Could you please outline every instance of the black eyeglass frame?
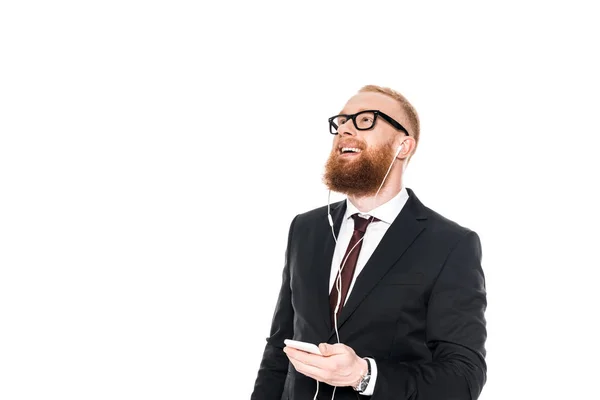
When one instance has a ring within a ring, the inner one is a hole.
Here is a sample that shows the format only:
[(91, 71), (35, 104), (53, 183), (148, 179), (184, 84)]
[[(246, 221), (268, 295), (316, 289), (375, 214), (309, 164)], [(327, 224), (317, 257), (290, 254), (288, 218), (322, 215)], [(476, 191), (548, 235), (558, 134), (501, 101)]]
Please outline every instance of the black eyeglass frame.
[[(354, 114), (340, 114), (329, 118), (330, 134), (336, 135), (340, 132), (333, 132), (334, 128), (337, 131), (339, 127), (332, 121), (338, 117), (345, 117), (352, 120), (354, 126), (357, 130), (364, 131), (373, 129), (376, 123), (378, 115), (380, 116), (396, 129), (404, 132), (406, 136), (410, 136), (409, 135), (408, 131), (399, 123), (391, 117), (384, 113), (379, 110), (364, 110)], [(373, 113), (374, 117), (373, 124), (370, 128), (359, 128), (356, 122), (356, 116), (366, 112)]]

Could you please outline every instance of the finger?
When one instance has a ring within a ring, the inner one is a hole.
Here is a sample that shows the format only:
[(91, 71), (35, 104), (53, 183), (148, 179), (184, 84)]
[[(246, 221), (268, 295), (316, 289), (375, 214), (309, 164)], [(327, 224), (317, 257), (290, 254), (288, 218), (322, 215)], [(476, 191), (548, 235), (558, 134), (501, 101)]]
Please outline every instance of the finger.
[(300, 350), (287, 346), (286, 345), (283, 350), (290, 359), (290, 357), (296, 359), (305, 355), (312, 354), (307, 352)]
[(318, 345), (321, 352), (324, 356), (330, 356), (340, 354), (345, 354), (350, 352), (351, 350), (349, 347), (343, 344), (339, 343), (335, 344), (322, 343)]
[(331, 354), (343, 354), (354, 353), (353, 349), (346, 345), (341, 343), (335, 343), (337, 344), (329, 345), (329, 350)]
[(293, 355), (302, 354), (309, 354), (313, 355), (313, 353), (311, 353), (288, 346), (283, 347), (283, 351), (287, 354), (295, 354)]
[(291, 348), (285, 348), (284, 350), (288, 357), (288, 358), (296, 360), (304, 364), (310, 365), (322, 369), (326, 369), (330, 370), (335, 367), (334, 363), (329, 359), (325, 357), (306, 352)]
[(327, 343), (322, 343), (318, 346), (320, 351), (323, 356), (329, 356), (333, 354), (333, 352), (332, 345), (331, 345)]
[(294, 359), (290, 359), (290, 362), (293, 366), (296, 371), (311, 378), (316, 379), (316, 377), (312, 375), (307, 371), (306, 366), (306, 365)]
[(306, 364), (296, 360), (291, 360), (292, 364), (293, 364), (297, 371), (313, 379), (317, 380), (321, 382), (329, 383), (329, 381), (332, 377), (333, 373), (330, 371), (324, 370), (314, 366)]

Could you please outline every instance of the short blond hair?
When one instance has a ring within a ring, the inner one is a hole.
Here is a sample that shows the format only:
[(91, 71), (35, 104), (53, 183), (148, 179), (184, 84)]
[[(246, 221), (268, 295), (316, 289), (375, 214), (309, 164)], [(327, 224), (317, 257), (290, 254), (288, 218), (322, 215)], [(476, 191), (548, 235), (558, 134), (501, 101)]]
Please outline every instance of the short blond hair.
[(366, 85), (359, 90), (359, 92), (375, 92), (384, 94), (398, 101), (406, 114), (410, 125), (407, 129), (412, 132), (408, 133), (415, 139), (415, 152), (418, 145), (420, 134), (420, 123), (418, 113), (412, 104), (400, 93), (390, 88), (373, 85)]

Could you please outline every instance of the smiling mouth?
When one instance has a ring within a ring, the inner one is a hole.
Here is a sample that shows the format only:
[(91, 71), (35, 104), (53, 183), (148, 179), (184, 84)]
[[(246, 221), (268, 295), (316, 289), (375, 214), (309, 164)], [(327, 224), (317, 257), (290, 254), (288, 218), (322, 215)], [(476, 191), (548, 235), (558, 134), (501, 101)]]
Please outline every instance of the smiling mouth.
[(362, 150), (358, 148), (352, 147), (341, 147), (340, 149), (340, 153), (341, 155), (348, 154), (358, 154), (362, 152)]

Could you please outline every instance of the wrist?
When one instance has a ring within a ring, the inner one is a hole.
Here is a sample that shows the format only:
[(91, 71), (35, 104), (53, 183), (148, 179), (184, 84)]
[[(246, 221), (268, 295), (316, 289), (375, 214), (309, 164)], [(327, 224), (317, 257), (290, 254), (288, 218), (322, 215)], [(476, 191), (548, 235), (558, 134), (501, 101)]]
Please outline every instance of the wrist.
[(368, 374), (369, 370), (369, 364), (367, 360), (363, 358), (359, 358), (358, 360), (356, 369), (357, 377), (354, 381), (352, 387), (357, 388), (363, 380), (366, 375)]

